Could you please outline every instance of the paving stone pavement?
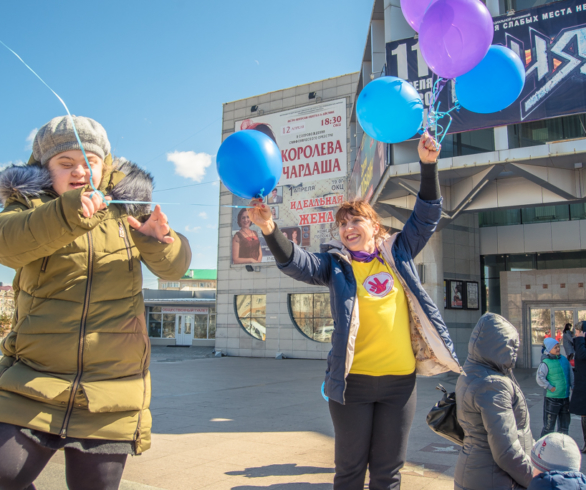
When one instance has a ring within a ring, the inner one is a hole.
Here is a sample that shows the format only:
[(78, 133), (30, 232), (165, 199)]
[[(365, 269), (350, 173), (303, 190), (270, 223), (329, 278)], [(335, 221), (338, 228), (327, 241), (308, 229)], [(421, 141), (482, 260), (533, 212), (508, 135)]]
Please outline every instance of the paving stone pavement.
[[(331, 490), (333, 478), (333, 430), (327, 406), (320, 393), (325, 365), (324, 361), (208, 357), (210, 350), (171, 349), (158, 347), (153, 349), (151, 368), (153, 384), (153, 443), (152, 448), (141, 456), (129, 458), (120, 490), (180, 490), (185, 489), (228, 490)], [(430, 378), (418, 377), (418, 407), (410, 436), (407, 463), (402, 471), (403, 479), (402, 488), (406, 490), (445, 490), (453, 488), (453, 474), (459, 448), (433, 433), (425, 424), (425, 415), (441, 395), (434, 388), (439, 381), (449, 390), (454, 389), (458, 375), (449, 374)], [(543, 394), (534, 381), (534, 370), (518, 370), (516, 374), (530, 405), (533, 435), (538, 436), (541, 430)], [(35, 483), (39, 490), (66, 490), (63, 452), (58, 452)], [(570, 434), (582, 445), (580, 420), (572, 420)]]

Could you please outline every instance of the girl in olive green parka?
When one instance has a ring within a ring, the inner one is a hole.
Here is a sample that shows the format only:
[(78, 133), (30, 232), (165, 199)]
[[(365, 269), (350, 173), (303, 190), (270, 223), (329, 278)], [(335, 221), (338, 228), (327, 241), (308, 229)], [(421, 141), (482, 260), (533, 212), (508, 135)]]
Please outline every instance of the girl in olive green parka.
[[(166, 217), (157, 206), (151, 215), (149, 205), (107, 205), (90, 187), (90, 172), (74, 133), (71, 118), (66, 116), (53, 119), (39, 130), (33, 143), (33, 155), (28, 165), (11, 166), (0, 173), (0, 201), (4, 208), (0, 215), (0, 263), (16, 270), (14, 285), (16, 310), (12, 330), (0, 346), (4, 356), (0, 361), (0, 489), (28, 489), (57, 449), (65, 448), (67, 482), (70, 489), (118, 489), (127, 454), (139, 454), (150, 447), (150, 380), (149, 369), (150, 345), (145, 321), (142, 285), (141, 261), (158, 277), (168, 280), (179, 280), (190, 266), (191, 252), (187, 240), (169, 228)], [(92, 169), (92, 182), (111, 200), (151, 201), (152, 177), (130, 162), (112, 162), (107, 134), (100, 124), (88, 118), (73, 116), (74, 121)]]

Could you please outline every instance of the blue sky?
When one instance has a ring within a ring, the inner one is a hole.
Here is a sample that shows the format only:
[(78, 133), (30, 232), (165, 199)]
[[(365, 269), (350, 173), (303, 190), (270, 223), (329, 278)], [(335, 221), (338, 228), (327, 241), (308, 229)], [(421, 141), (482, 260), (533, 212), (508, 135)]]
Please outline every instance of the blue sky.
[[(214, 158), (221, 142), (222, 103), (360, 70), (373, 0), (299, 0), (295, 1), (261, 0), (210, 2), (180, 0), (150, 1), (125, 0), (90, 2), (52, 0), (3, 2), (0, 6), (0, 39), (18, 53), (65, 101), (73, 114), (94, 118), (106, 128), (115, 154), (140, 164), (154, 174), (156, 186), (155, 199), (163, 202), (204, 203), (212, 206), (163, 206), (173, 228), (187, 236), (193, 251), (192, 268), (215, 268), (217, 260), (218, 186), (213, 184), (193, 185), (218, 180)], [(52, 118), (66, 113), (59, 102), (12, 54), (0, 46), (0, 167), (29, 159), (31, 133)], [(0, 265), (0, 282), (11, 283), (15, 271)], [(145, 287), (156, 287), (156, 278), (145, 269)]]

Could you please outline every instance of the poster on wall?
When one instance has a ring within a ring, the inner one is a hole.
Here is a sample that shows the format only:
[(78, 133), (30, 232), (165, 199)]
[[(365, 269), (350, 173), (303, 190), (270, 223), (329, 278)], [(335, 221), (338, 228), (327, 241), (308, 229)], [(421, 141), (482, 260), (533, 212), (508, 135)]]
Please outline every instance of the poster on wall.
[(463, 281), (449, 281), (450, 286), (449, 291), (450, 291), (449, 308), (456, 309), (463, 309), (464, 305), (463, 297), (464, 295)]
[(235, 122), (235, 131), (252, 129), (263, 132), (273, 139), (281, 151), (283, 163), (283, 173), (278, 185), (306, 185), (313, 181), (347, 177), (347, 158), (346, 147), (347, 137), (346, 114), (346, 98), (307, 106), (276, 113), (259, 116)]
[[(278, 184), (265, 199), (279, 228), (288, 238), (299, 246), (313, 252), (319, 252), (320, 245), (339, 236), (335, 227), (335, 210), (346, 198), (347, 155), (346, 150), (347, 131), (346, 122), (346, 98), (333, 101), (317, 104), (272, 114), (264, 115), (236, 122), (235, 131), (253, 129), (265, 133), (277, 143), (283, 157), (283, 174)], [(232, 222), (232, 264), (271, 263), (274, 259), (259, 229), (251, 223), (246, 209), (233, 209)], [(233, 195), (233, 205), (245, 205), (250, 202)]]
[(348, 199), (351, 200), (359, 198), (370, 201), (379, 182), (384, 172), (385, 166), (385, 144), (377, 141), (364, 133), (361, 144), (358, 150), (350, 178), (348, 188)]
[(466, 308), (475, 310), (479, 309), (479, 286), (477, 282), (466, 282)]
[[(345, 178), (337, 178), (311, 182), (307, 184), (278, 186), (276, 196), (282, 201), (278, 204), (269, 204), (273, 218), (281, 230), (288, 238), (299, 246), (313, 252), (319, 252), (321, 244), (339, 237), (335, 224), (335, 213), (337, 208), (345, 199)], [(267, 246), (260, 229), (250, 222), (247, 209), (234, 209), (232, 217), (232, 264), (246, 264), (274, 262), (274, 258)], [(247, 205), (250, 201), (233, 196), (233, 205)], [(265, 202), (271, 200), (272, 195), (265, 197)]]
[[(463, 108), (458, 112), (452, 112), (453, 121), (448, 133), (453, 133), (538, 120), (586, 112), (586, 42), (586, 4), (581, 0), (566, 0), (515, 12), (512, 16), (506, 14), (493, 18), (494, 30), (493, 44), (505, 46), (517, 53), (525, 65), (526, 83), (523, 91), (515, 103), (500, 112), (489, 114), (476, 114)], [(410, 38), (386, 44), (387, 74), (408, 80), (418, 91), (427, 109), (430, 103), (433, 84), (432, 73), (422, 57), (418, 39)], [(452, 80), (442, 91), (439, 98), (443, 110), (453, 109), (456, 98), (455, 85)]]

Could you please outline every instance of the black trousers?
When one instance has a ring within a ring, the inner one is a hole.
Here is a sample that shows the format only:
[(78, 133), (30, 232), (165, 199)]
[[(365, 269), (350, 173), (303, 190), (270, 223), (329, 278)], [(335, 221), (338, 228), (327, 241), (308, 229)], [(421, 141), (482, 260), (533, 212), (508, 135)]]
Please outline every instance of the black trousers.
[[(35, 490), (33, 482), (40, 474), (56, 451), (43, 447), (21, 433), (18, 427), (7, 424), (0, 424), (0, 490)], [(65, 448), (66, 472), (66, 479), (69, 490), (117, 490), (119, 486), (126, 461), (127, 455), (115, 455), (89, 454), (70, 448)]]
[(557, 398), (545, 397), (544, 400), (543, 421), (544, 425), (540, 437), (544, 437), (546, 435), (555, 431), (557, 422), (557, 432), (568, 435), (569, 428), (571, 421), (571, 415), (569, 411), (569, 398)]
[(330, 400), (329, 407), (335, 431), (335, 467), (334, 490), (363, 490), (367, 466), (370, 473), (370, 490), (386, 490), (400, 488), (401, 477), (399, 471), (405, 463), (409, 433), (414, 416), (416, 405), (416, 374), (403, 376), (371, 376), (351, 374), (347, 377), (347, 386), (345, 396), (345, 406)]

